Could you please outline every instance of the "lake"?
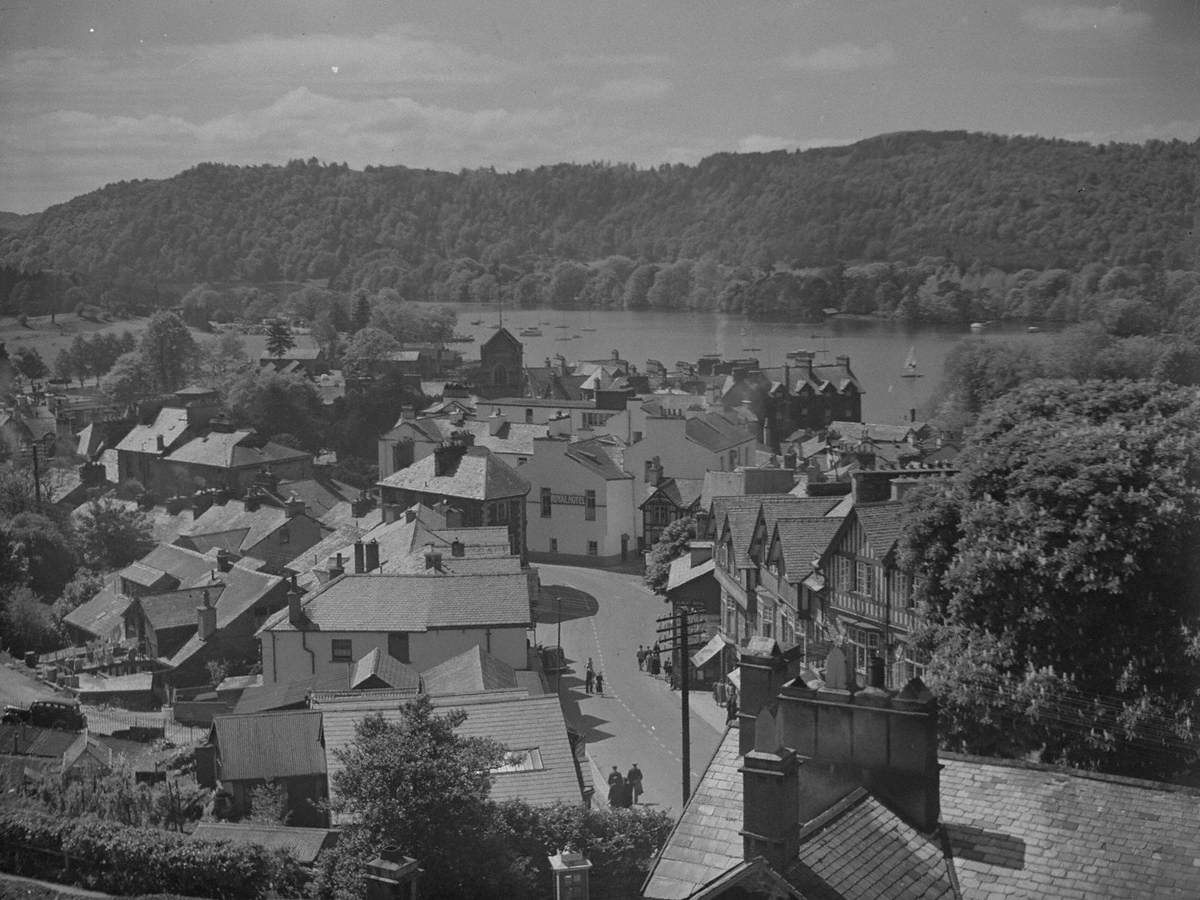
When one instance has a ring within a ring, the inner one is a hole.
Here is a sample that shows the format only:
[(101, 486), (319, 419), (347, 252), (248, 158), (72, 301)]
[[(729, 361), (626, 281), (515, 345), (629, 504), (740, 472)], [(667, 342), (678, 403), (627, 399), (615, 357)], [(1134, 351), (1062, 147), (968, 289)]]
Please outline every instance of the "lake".
[[(543, 336), (521, 336), (527, 365), (535, 365), (559, 353), (571, 361), (609, 358), (614, 350), (642, 370), (648, 357), (659, 360), (671, 370), (676, 360), (696, 361), (704, 353), (718, 353), (727, 358), (755, 356), (763, 366), (782, 366), (787, 352), (798, 349), (816, 350), (818, 364), (842, 355), (850, 356), (851, 367), (864, 389), (863, 416), (866, 421), (888, 423), (903, 421), (914, 408), (919, 416), (927, 416), (942, 381), (944, 358), (957, 342), (971, 335), (967, 325), (914, 326), (892, 321), (835, 317), (822, 324), (759, 322), (717, 312), (666, 312), (646, 310), (559, 310), (543, 308), (503, 310), (504, 325), (516, 336), (525, 327), (539, 327)], [(478, 344), (492, 334), (497, 324), (497, 310), (469, 304), (445, 304), (458, 313), (458, 333), (476, 337), (476, 342), (453, 345), (468, 359), (478, 358)], [(1026, 343), (1047, 340), (1047, 333), (1027, 333), (1023, 324), (989, 325), (978, 338)], [(900, 377), (911, 348), (921, 377)]]

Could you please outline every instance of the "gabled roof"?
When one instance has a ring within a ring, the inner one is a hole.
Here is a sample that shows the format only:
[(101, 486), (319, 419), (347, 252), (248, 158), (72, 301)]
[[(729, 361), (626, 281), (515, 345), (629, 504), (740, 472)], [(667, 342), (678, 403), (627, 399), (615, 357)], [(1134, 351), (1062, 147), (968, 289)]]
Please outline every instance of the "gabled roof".
[(282, 360), (316, 360), (324, 357), (323, 347), (304, 347), (296, 346), (285, 350), (278, 356), (265, 353), (260, 356), (260, 361), (274, 362)]
[(321, 713), (307, 710), (215, 717), (213, 726), (219, 750), (220, 764), (217, 778), (222, 781), (255, 780), (326, 774), (326, 759), (322, 742)]
[[(484, 694), (440, 697), (433, 700), (436, 707), (462, 709), (468, 717), (455, 731), (462, 736), (494, 739), (510, 751), (536, 750), (540, 766), (494, 774), (490, 797), (497, 801), (520, 799), (535, 805), (549, 805), (559, 802), (578, 804), (582, 799), (582, 790), (560, 705), (556, 695), (494, 698)], [(351, 744), (357, 723), (368, 715), (377, 713), (390, 723), (402, 721), (403, 700), (384, 704), (322, 703), (331, 799), (336, 797), (335, 777), (342, 767), (337, 751)]]
[(253, 430), (246, 429), (229, 432), (220, 432), (216, 431), (195, 438), (185, 443), (167, 456), (168, 461), (228, 469), (233, 463), (234, 452), (238, 445), (254, 434)]
[(50, 759), (60, 759), (75, 746), (76, 742), (81, 739), (80, 733), (39, 727), (23, 724), (0, 724), (0, 753), (22, 756), (38, 757)]
[(522, 344), (507, 328), (499, 327), (490, 337), (481, 344), (480, 348), (481, 356), (496, 342), (504, 342), (519, 349), (523, 348)]
[(423, 672), (421, 676), (426, 694), (434, 695), (468, 694), (486, 691), (515, 689), (519, 687), (514, 669), (503, 661), (488, 653), (479, 646), (475, 646)]
[(177, 577), (145, 563), (146, 562), (138, 561), (130, 564), (120, 571), (120, 577), (135, 584), (148, 588), (159, 587), (178, 579)]
[(683, 586), (713, 572), (715, 568), (715, 560), (711, 558), (695, 566), (691, 564), (691, 555), (686, 553), (672, 561), (669, 568), (667, 592)]
[(699, 505), (700, 499), (705, 483), (705, 479), (668, 477), (662, 480), (638, 507), (642, 508), (652, 499), (660, 496), (665, 498), (677, 508), (687, 510)]
[(225, 589), (224, 583), (219, 583), (200, 588), (189, 588), (166, 593), (144, 596), (135, 601), (140, 607), (150, 627), (156, 632), (186, 626), (197, 627), (197, 607), (204, 603), (204, 596), (207, 591), (209, 603), (215, 606)]
[[(439, 628), (531, 627), (531, 598), (535, 587), (535, 574), (522, 571), (504, 574), (448, 576), (371, 574), (340, 576), (301, 601), (307, 629), (331, 631), (395, 632), (421, 632)], [(262, 631), (296, 631), (285, 609), (266, 621)]]
[(688, 440), (698, 444), (711, 452), (718, 452), (756, 440), (743, 426), (740, 421), (723, 411), (713, 411), (687, 419), (685, 423), (685, 434)]
[(370, 680), (373, 687), (379, 686), (376, 681), (391, 689), (418, 691), (421, 685), (421, 677), (413, 667), (404, 663), (378, 648), (375, 648), (355, 663), (350, 678), (350, 689), (358, 688)]
[(313, 864), (320, 852), (336, 844), (338, 832), (332, 829), (308, 828), (245, 822), (200, 821), (189, 837), (193, 840), (256, 845), (272, 850), (286, 850), (299, 862), (306, 865)]
[[(285, 564), (284, 568), (297, 574), (297, 586), (306, 589), (318, 586), (320, 580), (317, 573), (325, 567), (328, 560), (339, 552), (343, 552), (343, 558), (349, 561), (353, 560), (353, 545), (364, 533), (364, 529), (352, 524), (344, 524)], [(350, 555), (346, 555), (348, 547)]]
[(891, 552), (903, 532), (902, 521), (903, 503), (898, 501), (887, 501), (879, 503), (857, 504), (854, 508), (854, 513), (867, 537), (873, 555), (881, 559)]
[(63, 618), (66, 623), (97, 637), (108, 637), (123, 621), (124, 614), (130, 603), (130, 599), (118, 593), (114, 589), (106, 587), (100, 591), (90, 600), (80, 606)]
[(952, 861), (933, 838), (918, 831), (903, 821), (864, 789), (858, 788), (803, 829), (800, 836), (799, 858), (783, 875), (806, 896), (830, 889), (846, 900), (904, 900), (915, 898), (926, 900), (953, 900), (960, 896), (955, 884)]
[(772, 524), (777, 518), (787, 516), (824, 516), (839, 506), (841, 497), (816, 498), (798, 497), (788, 494), (760, 494), (738, 497), (716, 497), (713, 502), (713, 514), (716, 538), (720, 539), (725, 523), (729, 525), (734, 553), (734, 565), (743, 569), (755, 565), (748, 554), (761, 510), (765, 522)]
[(307, 514), (327, 525), (340, 524), (349, 518), (349, 503), (360, 495), (360, 491), (347, 484), (326, 478), (310, 478), (278, 482), (276, 493), (279, 497), (285, 499), (293, 496), (305, 502)]
[(192, 526), (179, 537), (198, 552), (205, 552), (212, 547), (220, 547), (236, 553), (245, 553), (287, 522), (288, 516), (285, 510), (270, 505), (260, 505), (251, 511), (242, 500), (230, 500), (226, 503), (212, 505), (193, 521)]
[(165, 449), (169, 450), (186, 432), (188, 425), (188, 418), (186, 409), (175, 407), (164, 407), (158, 413), (153, 423), (146, 425), (136, 425), (117, 446), (117, 451), (159, 454), (158, 437), (162, 436)]
[(739, 730), (727, 729), (700, 781), (660, 853), (653, 863), (643, 888), (643, 896), (657, 900), (683, 900), (714, 879), (743, 862), (741, 829), (743, 825), (743, 779), (739, 769)]
[(400, 489), (452, 498), (461, 498), (481, 501), (509, 497), (524, 497), (532, 487), (518, 472), (501, 459), (484, 448), (469, 447), (445, 475), (436, 475), (436, 454), (432, 454), (390, 475), (379, 483), (382, 487)]
[(234, 715), (240, 715), (305, 706), (310, 691), (343, 690), (346, 686), (346, 679), (344, 671), (334, 673), (291, 682), (254, 686), (246, 688), (238, 699), (233, 711)]
[(701, 507), (706, 510), (710, 509), (713, 501), (717, 497), (745, 496), (776, 493), (784, 493), (792, 490), (795, 484), (795, 476), (793, 470), (773, 467), (740, 467), (732, 471), (709, 471), (705, 473), (704, 484), (701, 494)]
[(844, 523), (844, 518), (829, 516), (792, 517), (788, 515), (778, 519), (775, 524), (775, 534), (778, 538), (787, 580), (792, 583), (800, 582), (811, 572), (814, 560), (824, 557)]

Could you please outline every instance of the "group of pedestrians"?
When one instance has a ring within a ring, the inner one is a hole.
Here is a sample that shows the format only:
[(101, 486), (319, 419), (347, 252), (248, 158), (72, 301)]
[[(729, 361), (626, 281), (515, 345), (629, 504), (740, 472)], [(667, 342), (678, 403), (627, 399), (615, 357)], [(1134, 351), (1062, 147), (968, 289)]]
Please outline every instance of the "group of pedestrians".
[(603, 672), (599, 672), (595, 670), (592, 658), (588, 658), (585, 673), (585, 692), (590, 695), (594, 693), (603, 695), (604, 691), (604, 677)]
[(650, 647), (639, 645), (637, 652), (637, 657), (639, 669), (656, 677), (662, 674), (674, 689), (675, 684), (673, 669), (672, 654), (668, 652), (664, 660), (659, 643), (657, 641)]
[(608, 800), (611, 808), (627, 808), (638, 803), (643, 791), (643, 774), (635, 762), (624, 777), (615, 764), (608, 778)]

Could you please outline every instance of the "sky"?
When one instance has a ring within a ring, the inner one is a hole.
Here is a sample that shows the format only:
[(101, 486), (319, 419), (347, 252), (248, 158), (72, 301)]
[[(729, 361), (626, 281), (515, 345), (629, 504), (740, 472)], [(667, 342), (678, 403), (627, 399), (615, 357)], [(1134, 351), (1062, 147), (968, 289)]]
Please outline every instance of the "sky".
[(1023, 0), (539, 0), (6, 0), (0, 8), (0, 211), (31, 213), (116, 181), (168, 177), (202, 162), (280, 164), (292, 159), (455, 170), (484, 167), (505, 171), (558, 162), (694, 163), (711, 154), (831, 146), (894, 131), (960, 129), (1102, 142), (1200, 138), (1200, 0), (1106, 3)]

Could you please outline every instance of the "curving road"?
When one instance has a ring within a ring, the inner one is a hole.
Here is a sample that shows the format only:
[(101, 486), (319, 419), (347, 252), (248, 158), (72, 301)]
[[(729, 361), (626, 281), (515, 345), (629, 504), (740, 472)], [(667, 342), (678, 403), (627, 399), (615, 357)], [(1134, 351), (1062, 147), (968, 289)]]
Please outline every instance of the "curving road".
[[(656, 618), (669, 612), (664, 601), (643, 587), (639, 576), (575, 567), (539, 564), (543, 597), (535, 611), (538, 642), (549, 646), (558, 642), (557, 612), (561, 598), (562, 619), (561, 634), (568, 667), (562, 676), (560, 691), (565, 710), (586, 737), (588, 753), (600, 774), (606, 775), (615, 764), (624, 772), (636, 761), (644, 773), (645, 803), (672, 810), (677, 815), (682, 807), (681, 712), (680, 693), (670, 691), (666, 682), (639, 671), (635, 655), (639, 644), (650, 645), (655, 641)], [(714, 702), (710, 692), (691, 694), (691, 783), (694, 787), (718, 744), (725, 713)], [(585, 694), (583, 676), (589, 656), (597, 671), (604, 673), (604, 696)], [(596, 785), (598, 802), (606, 803), (606, 787), (602, 780)]]

